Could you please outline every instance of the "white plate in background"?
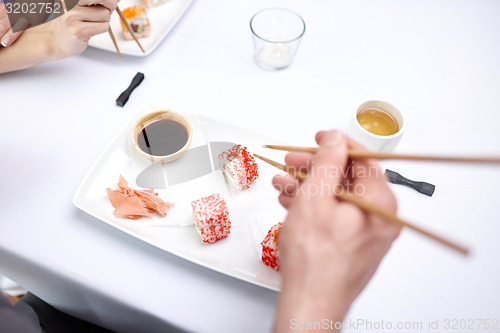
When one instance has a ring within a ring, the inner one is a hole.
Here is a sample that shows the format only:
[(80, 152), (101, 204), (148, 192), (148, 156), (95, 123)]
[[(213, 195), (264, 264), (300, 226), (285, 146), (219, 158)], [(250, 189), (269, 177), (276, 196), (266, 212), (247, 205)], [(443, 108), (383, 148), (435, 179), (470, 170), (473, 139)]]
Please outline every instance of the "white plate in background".
[[(191, 4), (193, 0), (169, 0), (165, 3), (153, 8), (146, 8), (151, 27), (151, 35), (146, 38), (140, 38), (139, 41), (146, 53), (144, 54), (134, 40), (129, 41), (124, 39), (122, 33), (122, 29), (119, 17), (117, 13), (113, 13), (110, 24), (121, 53), (134, 56), (146, 56), (153, 52), (159, 44), (167, 35)], [(108, 32), (90, 38), (89, 46), (113, 52), (117, 52)], [(122, 0), (117, 4), (122, 11), (126, 8), (135, 5), (143, 5), (142, 0)]]

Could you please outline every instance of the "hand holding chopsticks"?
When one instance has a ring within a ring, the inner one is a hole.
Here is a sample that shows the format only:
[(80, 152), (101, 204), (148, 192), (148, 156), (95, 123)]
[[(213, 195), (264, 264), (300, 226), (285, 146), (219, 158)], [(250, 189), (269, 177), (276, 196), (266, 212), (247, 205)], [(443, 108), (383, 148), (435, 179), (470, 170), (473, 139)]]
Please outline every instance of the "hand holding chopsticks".
[[(346, 191), (336, 189), (335, 196), (342, 201), (349, 202), (355, 205), (365, 212), (379, 216), (397, 225), (409, 228), (450, 248), (464, 255), (468, 254), (469, 250), (465, 247), (435, 234), (402, 219), (392, 212), (373, 204), (362, 198)], [(307, 176), (305, 172), (273, 161), (262, 156), (255, 154), (256, 157), (288, 173), (301, 181), (305, 180)], [(284, 146), (286, 147), (280, 146), (278, 149), (290, 151), (299, 151), (316, 152), (316, 149), (294, 147)], [(374, 156), (367, 152), (359, 150), (364, 153), (362, 156)], [(266, 146), (269, 148), (275, 148), (277, 146)], [(352, 149), (348, 154), (351, 158)]]

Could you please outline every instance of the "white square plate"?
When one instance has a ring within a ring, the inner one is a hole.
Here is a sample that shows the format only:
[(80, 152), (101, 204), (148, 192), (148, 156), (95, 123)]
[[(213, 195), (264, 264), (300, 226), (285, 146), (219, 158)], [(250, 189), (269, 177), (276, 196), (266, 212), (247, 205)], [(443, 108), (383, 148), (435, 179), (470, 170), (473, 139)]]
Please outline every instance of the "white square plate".
[[(261, 243), (271, 226), (283, 220), (287, 214), (277, 201), (277, 191), (272, 188), (271, 178), (280, 171), (257, 159), (260, 175), (249, 189), (239, 192), (227, 182), (220, 170), (212, 167), (213, 171), (200, 177), (171, 186), (159, 185), (155, 189), (165, 201), (174, 202), (175, 206), (166, 217), (158, 216), (136, 220), (119, 219), (113, 213), (114, 209), (106, 195), (106, 188), (116, 189), (119, 175), (123, 175), (131, 187), (142, 189), (137, 183), (144, 183), (139, 176), (152, 169), (152, 163), (136, 154), (130, 143), (130, 137), (134, 123), (145, 112), (153, 111), (153, 108), (146, 108), (129, 122), (112, 141), (93, 166), (80, 185), (74, 197), (74, 204), (87, 213), (145, 242), (178, 256), (227, 275), (274, 290), (279, 290), (280, 284), (279, 273), (264, 265), (261, 259)], [(279, 143), (271, 138), (206, 117), (183, 113), (192, 123), (194, 136), (189, 151), (210, 142), (232, 142), (246, 146), (251, 153), (258, 153), (279, 160), (284, 154), (263, 148), (262, 144)], [(229, 236), (212, 244), (203, 243), (200, 236), (195, 229), (190, 202), (215, 192), (220, 193), (227, 203), (231, 222), (231, 232)], [(160, 178), (169, 176), (164, 170), (154, 174)], [(171, 163), (183, 163), (183, 157)], [(163, 179), (156, 184), (165, 184)]]
[[(113, 32), (121, 53), (134, 56), (146, 56), (153, 52), (174, 26), (191, 4), (193, 0), (168, 0), (167, 2), (156, 7), (146, 9), (151, 28), (151, 36), (139, 39), (139, 41), (146, 52), (144, 54), (134, 40), (129, 41), (124, 39), (122, 33), (122, 28), (119, 17), (117, 13), (113, 13), (110, 23), (110, 26)], [(113, 52), (117, 51), (108, 33), (93, 36), (89, 42), (89, 46)], [(142, 0), (122, 0), (117, 4), (121, 10), (134, 5), (143, 5)]]

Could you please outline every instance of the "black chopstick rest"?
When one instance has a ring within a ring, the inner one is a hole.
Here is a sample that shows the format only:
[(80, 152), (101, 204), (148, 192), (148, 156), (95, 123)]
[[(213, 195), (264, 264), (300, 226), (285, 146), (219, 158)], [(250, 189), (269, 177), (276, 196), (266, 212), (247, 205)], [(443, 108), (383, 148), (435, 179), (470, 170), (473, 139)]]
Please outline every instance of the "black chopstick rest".
[(385, 174), (388, 179), (390, 183), (403, 185), (412, 188), (417, 191), (428, 196), (432, 196), (435, 190), (435, 185), (429, 184), (429, 183), (410, 180), (404, 177), (398, 173), (392, 170), (386, 169)]
[(130, 96), (134, 89), (138, 87), (142, 82), (144, 78), (144, 74), (139, 72), (138, 72), (133, 79), (131, 83), (127, 89), (120, 95), (116, 101), (116, 105), (122, 107), (126, 104), (129, 99)]

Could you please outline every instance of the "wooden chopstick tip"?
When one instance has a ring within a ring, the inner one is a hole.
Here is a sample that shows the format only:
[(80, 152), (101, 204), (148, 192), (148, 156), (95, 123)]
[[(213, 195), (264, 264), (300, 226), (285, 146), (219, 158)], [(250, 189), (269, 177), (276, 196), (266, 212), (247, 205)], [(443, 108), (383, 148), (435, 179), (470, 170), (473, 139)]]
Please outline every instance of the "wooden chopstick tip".
[(108, 32), (111, 38), (116, 50), (118, 55), (119, 55), (119, 56), (121, 60), (122, 56), (117, 43), (113, 32), (111, 28), (111, 26), (108, 30)]
[(468, 257), (472, 254), (471, 253), (470, 249), (466, 248), (465, 247), (461, 253), (466, 257)]

